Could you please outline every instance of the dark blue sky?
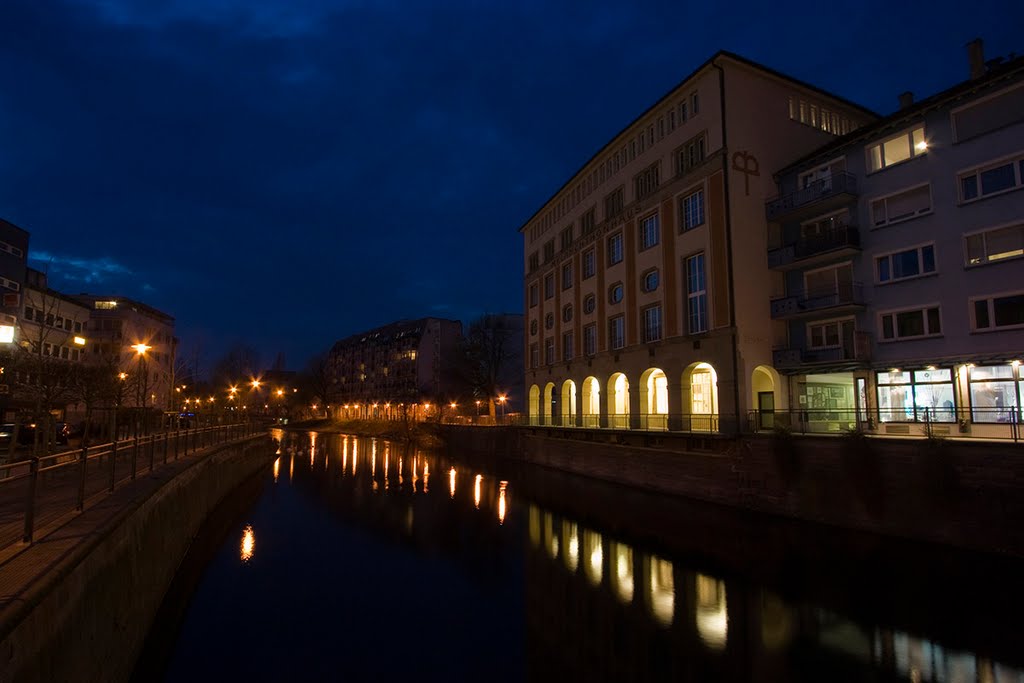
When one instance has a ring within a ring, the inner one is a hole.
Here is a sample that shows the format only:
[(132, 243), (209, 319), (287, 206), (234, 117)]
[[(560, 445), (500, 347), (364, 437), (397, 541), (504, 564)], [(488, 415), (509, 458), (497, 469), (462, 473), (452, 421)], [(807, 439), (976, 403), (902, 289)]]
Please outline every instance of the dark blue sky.
[(235, 341), (255, 345), (268, 365), (281, 350), (294, 368), (336, 339), (402, 317), (433, 315), (468, 320), (485, 311), (520, 311), (522, 306), (520, 225), (608, 139), (718, 49), (728, 49), (884, 113), (895, 109), (897, 93), (909, 89), (921, 97), (966, 78), (965, 42), (984, 37), (988, 58), (1023, 50), (1024, 2), (858, 3), (613, 3), (272, 0), (1, 0), (0, 5), (0, 215), (32, 232), (31, 252), (59, 290), (131, 295), (175, 315), (185, 351), (198, 347), (209, 360)]

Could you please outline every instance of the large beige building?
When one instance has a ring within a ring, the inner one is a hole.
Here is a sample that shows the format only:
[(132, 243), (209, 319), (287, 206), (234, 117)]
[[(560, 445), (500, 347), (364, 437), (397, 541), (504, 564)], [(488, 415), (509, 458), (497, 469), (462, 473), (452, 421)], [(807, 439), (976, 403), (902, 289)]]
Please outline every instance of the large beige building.
[(572, 426), (734, 432), (744, 427), (748, 410), (785, 404), (784, 385), (772, 367), (771, 318), (765, 299), (771, 285), (767, 265), (765, 200), (776, 193), (771, 171), (876, 118), (873, 112), (738, 56), (720, 51), (606, 144), (523, 225), (526, 314), (526, 384), (531, 422)]

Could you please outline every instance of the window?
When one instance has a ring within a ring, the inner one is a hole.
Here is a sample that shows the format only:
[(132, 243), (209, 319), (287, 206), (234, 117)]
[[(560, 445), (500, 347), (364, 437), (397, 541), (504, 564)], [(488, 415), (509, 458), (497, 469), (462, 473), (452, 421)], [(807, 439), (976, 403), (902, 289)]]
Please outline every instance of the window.
[(1015, 189), (1024, 185), (1024, 155), (1019, 154), (1007, 159), (963, 173), (958, 176), (958, 181), (961, 202), (966, 202)]
[(554, 239), (548, 241), (543, 245), (544, 261), (546, 263), (550, 262), (554, 257), (555, 250), (554, 249)]
[(532, 320), (530, 324), (530, 332), (531, 336), (535, 336), (537, 334), (539, 325), (537, 320)]
[(690, 171), (704, 161), (706, 152), (706, 142), (705, 134), (702, 133), (687, 141), (680, 147), (676, 154), (676, 171), (678, 175), (682, 175)]
[(534, 307), (538, 305), (539, 301), (539, 288), (537, 282), (532, 282), (529, 287), (529, 306)]
[(690, 101), (690, 105), (691, 115), (697, 115), (699, 112), (699, 93), (695, 92), (691, 94)]
[(870, 203), (873, 227), (879, 227), (906, 220), (930, 213), (932, 208), (930, 185), (926, 184), (875, 200)]
[(986, 423), (1005, 423), (1013, 421), (1015, 412), (1019, 422), (1019, 410), (1021, 393), (1019, 378), (1015, 378), (1015, 371), (1013, 365), (999, 365), (997, 366), (979, 366), (968, 369), (969, 378), (972, 421)]
[(639, 200), (643, 199), (655, 192), (659, 186), (660, 180), (660, 162), (656, 162), (642, 171), (634, 177), (634, 188), (635, 198)]
[(700, 189), (683, 197), (680, 201), (681, 228), (683, 231), (695, 228), (703, 224), (705, 219), (704, 214), (704, 190)]
[(553, 337), (548, 337), (545, 341), (545, 364), (550, 365), (555, 362), (555, 343)]
[(26, 307), (24, 315), (26, 321), (32, 321), (34, 318), (34, 309), (31, 307)]
[(589, 294), (584, 298), (583, 305), (583, 310), (585, 314), (589, 314), (593, 313), (596, 307), (596, 298), (593, 294)]
[(572, 321), (573, 315), (573, 308), (571, 304), (563, 307), (562, 316), (563, 322), (568, 323)]
[(929, 368), (925, 370), (905, 371), (895, 370), (877, 373), (878, 401), (880, 422), (924, 421), (943, 422), (953, 422), (956, 416), (953, 390), (952, 373), (950, 369)]
[(78, 361), (80, 358), (80, 353), (79, 349), (75, 348), (77, 349), (72, 349), (71, 355), (71, 359), (74, 361)]
[(935, 272), (936, 268), (933, 244), (890, 254), (876, 257), (876, 276), (879, 283), (884, 283), (911, 278)]
[(544, 278), (544, 296), (546, 300), (554, 297), (555, 291), (555, 281), (553, 273), (548, 273)]
[(927, 151), (927, 145), (924, 135), (924, 128), (922, 124), (888, 139), (867, 147), (869, 172), (875, 172), (921, 155)]
[(545, 329), (549, 330), (553, 329), (555, 321), (554, 314), (549, 312), (545, 316)]
[(570, 331), (563, 334), (563, 349), (562, 358), (564, 361), (568, 361), (572, 359), (574, 355), (574, 339), (573, 332)]
[(885, 313), (880, 316), (882, 333), (881, 337), (882, 341), (890, 341), (940, 335), (941, 330), (940, 312), (938, 306), (929, 308)]
[(611, 349), (619, 349), (625, 347), (624, 322), (624, 317), (620, 315), (609, 319), (609, 345)]
[(584, 280), (593, 277), (596, 273), (596, 252), (594, 248), (590, 248), (583, 252), (582, 257), (582, 277)]
[(535, 251), (529, 255), (528, 264), (530, 273), (537, 270), (539, 266), (539, 257), (538, 252)]
[(530, 345), (530, 358), (531, 368), (535, 368), (539, 367), (540, 363), (540, 357), (539, 346), (536, 342)]
[(621, 213), (623, 209), (623, 188), (620, 186), (604, 197), (604, 212), (605, 219), (611, 218)]
[(562, 275), (562, 289), (566, 290), (571, 288), (573, 284), (573, 275), (571, 262), (563, 264), (561, 273)]
[(687, 305), (688, 334), (696, 334), (706, 332), (708, 328), (707, 313), (707, 303), (704, 260), (704, 254), (700, 253), (686, 259)]
[(643, 273), (641, 288), (643, 292), (652, 292), (657, 289), (659, 282), (659, 271), (656, 269), (652, 269)]
[(608, 265), (614, 265), (623, 261), (623, 237), (621, 232), (611, 235), (608, 239)]
[(560, 236), (560, 249), (563, 251), (571, 247), (573, 240), (573, 226), (570, 225), (561, 231)]
[(654, 305), (643, 310), (643, 339), (644, 343), (648, 343), (660, 340), (662, 336), (661, 319), (661, 309), (660, 305)]
[(0, 277), (0, 286), (4, 287), (13, 291), (20, 291), (20, 283), (6, 278)]
[(830, 321), (808, 325), (808, 348), (816, 350), (838, 348), (842, 345), (842, 330), (844, 322), (853, 322), (848, 320), (846, 321), (841, 320), (837, 321)]
[(975, 266), (1024, 256), (1024, 223), (1022, 224), (992, 229), (965, 237), (965, 247), (967, 266)]
[(117, 305), (117, 300), (113, 301), (94, 301), (94, 308), (98, 310), (110, 310), (115, 309)]
[(624, 292), (622, 283), (615, 283), (609, 289), (609, 302), (612, 304), (617, 304), (622, 301)]
[(580, 220), (581, 224), (581, 234), (586, 235), (592, 232), (595, 227), (595, 211), (593, 207), (583, 214)]
[(1005, 328), (1018, 328), (1024, 325), (1024, 293), (1017, 293), (972, 300), (973, 318), (973, 329), (977, 331), (987, 331)]
[(584, 336), (584, 354), (588, 356), (592, 356), (596, 354), (597, 350), (597, 331), (596, 324), (586, 325), (583, 330)]
[(641, 242), (640, 246), (641, 250), (647, 249), (657, 245), (659, 243), (660, 235), (659, 221), (658, 214), (656, 213), (641, 219), (641, 228), (640, 232)]
[(960, 142), (1024, 120), (1024, 86), (1019, 84), (992, 96), (981, 100), (954, 111), (952, 116), (955, 130), (956, 141)]
[(74, 324), (74, 330), (72, 330), (76, 333), (79, 333), (83, 331), (82, 323), (78, 321), (77, 320)]

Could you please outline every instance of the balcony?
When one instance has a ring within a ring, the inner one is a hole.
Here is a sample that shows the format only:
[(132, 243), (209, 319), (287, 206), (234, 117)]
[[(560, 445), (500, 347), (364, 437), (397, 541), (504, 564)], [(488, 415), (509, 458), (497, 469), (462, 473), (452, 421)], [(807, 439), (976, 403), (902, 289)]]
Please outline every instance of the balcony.
[(781, 298), (774, 299), (770, 301), (772, 319), (788, 319), (811, 316), (826, 311), (830, 314), (856, 310), (864, 306), (863, 284), (858, 282), (845, 282), (824, 290), (799, 291)]
[(870, 335), (866, 332), (854, 332), (852, 343), (844, 342), (840, 347), (827, 349), (811, 349), (800, 347), (773, 350), (773, 365), (778, 370), (791, 370), (809, 366), (828, 365), (839, 366), (846, 365), (851, 366), (858, 365), (870, 359)]
[(783, 218), (794, 219), (821, 209), (827, 204), (832, 203), (838, 204), (856, 197), (857, 192), (855, 175), (840, 170), (828, 177), (819, 179), (792, 193), (769, 200), (766, 204), (766, 216), (769, 221), (778, 221)]
[(804, 267), (828, 260), (851, 255), (860, 250), (860, 239), (857, 225), (839, 225), (823, 233), (805, 237), (792, 243), (768, 251), (768, 267), (774, 269), (787, 270), (799, 267)]

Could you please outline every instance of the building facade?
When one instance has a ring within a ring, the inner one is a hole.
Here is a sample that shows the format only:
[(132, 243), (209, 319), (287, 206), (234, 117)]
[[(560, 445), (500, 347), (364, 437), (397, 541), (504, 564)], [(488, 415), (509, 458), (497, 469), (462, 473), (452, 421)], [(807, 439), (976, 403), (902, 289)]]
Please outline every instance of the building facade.
[(524, 239), (526, 386), (530, 422), (571, 426), (725, 432), (738, 431), (766, 388), (773, 397), (782, 380), (772, 367), (771, 320), (763, 299), (770, 286), (764, 201), (775, 192), (770, 171), (877, 118), (872, 112), (733, 54), (720, 51), (610, 141), (519, 229)]
[(340, 340), (330, 350), (328, 365), (328, 380), (330, 384), (331, 414), (340, 418), (393, 417), (400, 406), (407, 412), (412, 407), (415, 417), (422, 417), (425, 411), (436, 410), (438, 402), (447, 400), (460, 386), (456, 360), (462, 335), (462, 322), (436, 318), (425, 318), (416, 320), (403, 320)]
[(1022, 394), (1020, 361), (1024, 359), (1024, 191), (1024, 101), (1024, 59), (984, 61), (980, 40), (968, 46), (971, 79), (917, 103), (904, 93), (899, 111), (809, 155), (777, 173), (780, 195), (765, 205), (770, 231), (768, 262), (772, 272), (773, 367), (787, 377), (776, 403), (789, 409), (784, 415), (763, 414), (760, 427), (770, 427), (777, 418), (807, 431), (839, 431), (858, 428), (899, 435), (930, 433), (1005, 438), (1019, 419)]
[(89, 310), (88, 335), (88, 362), (109, 365), (112, 370), (122, 375), (126, 385), (120, 402), (122, 406), (170, 410), (177, 407), (177, 399), (171, 396), (174, 380), (177, 339), (174, 335), (174, 318), (167, 314), (143, 303), (123, 297), (81, 294), (71, 297)]
[(0, 344), (9, 344), (14, 342), (16, 327), (21, 314), (21, 289), (26, 279), (27, 259), (29, 244), (29, 233), (21, 228), (0, 218), (0, 295)]

